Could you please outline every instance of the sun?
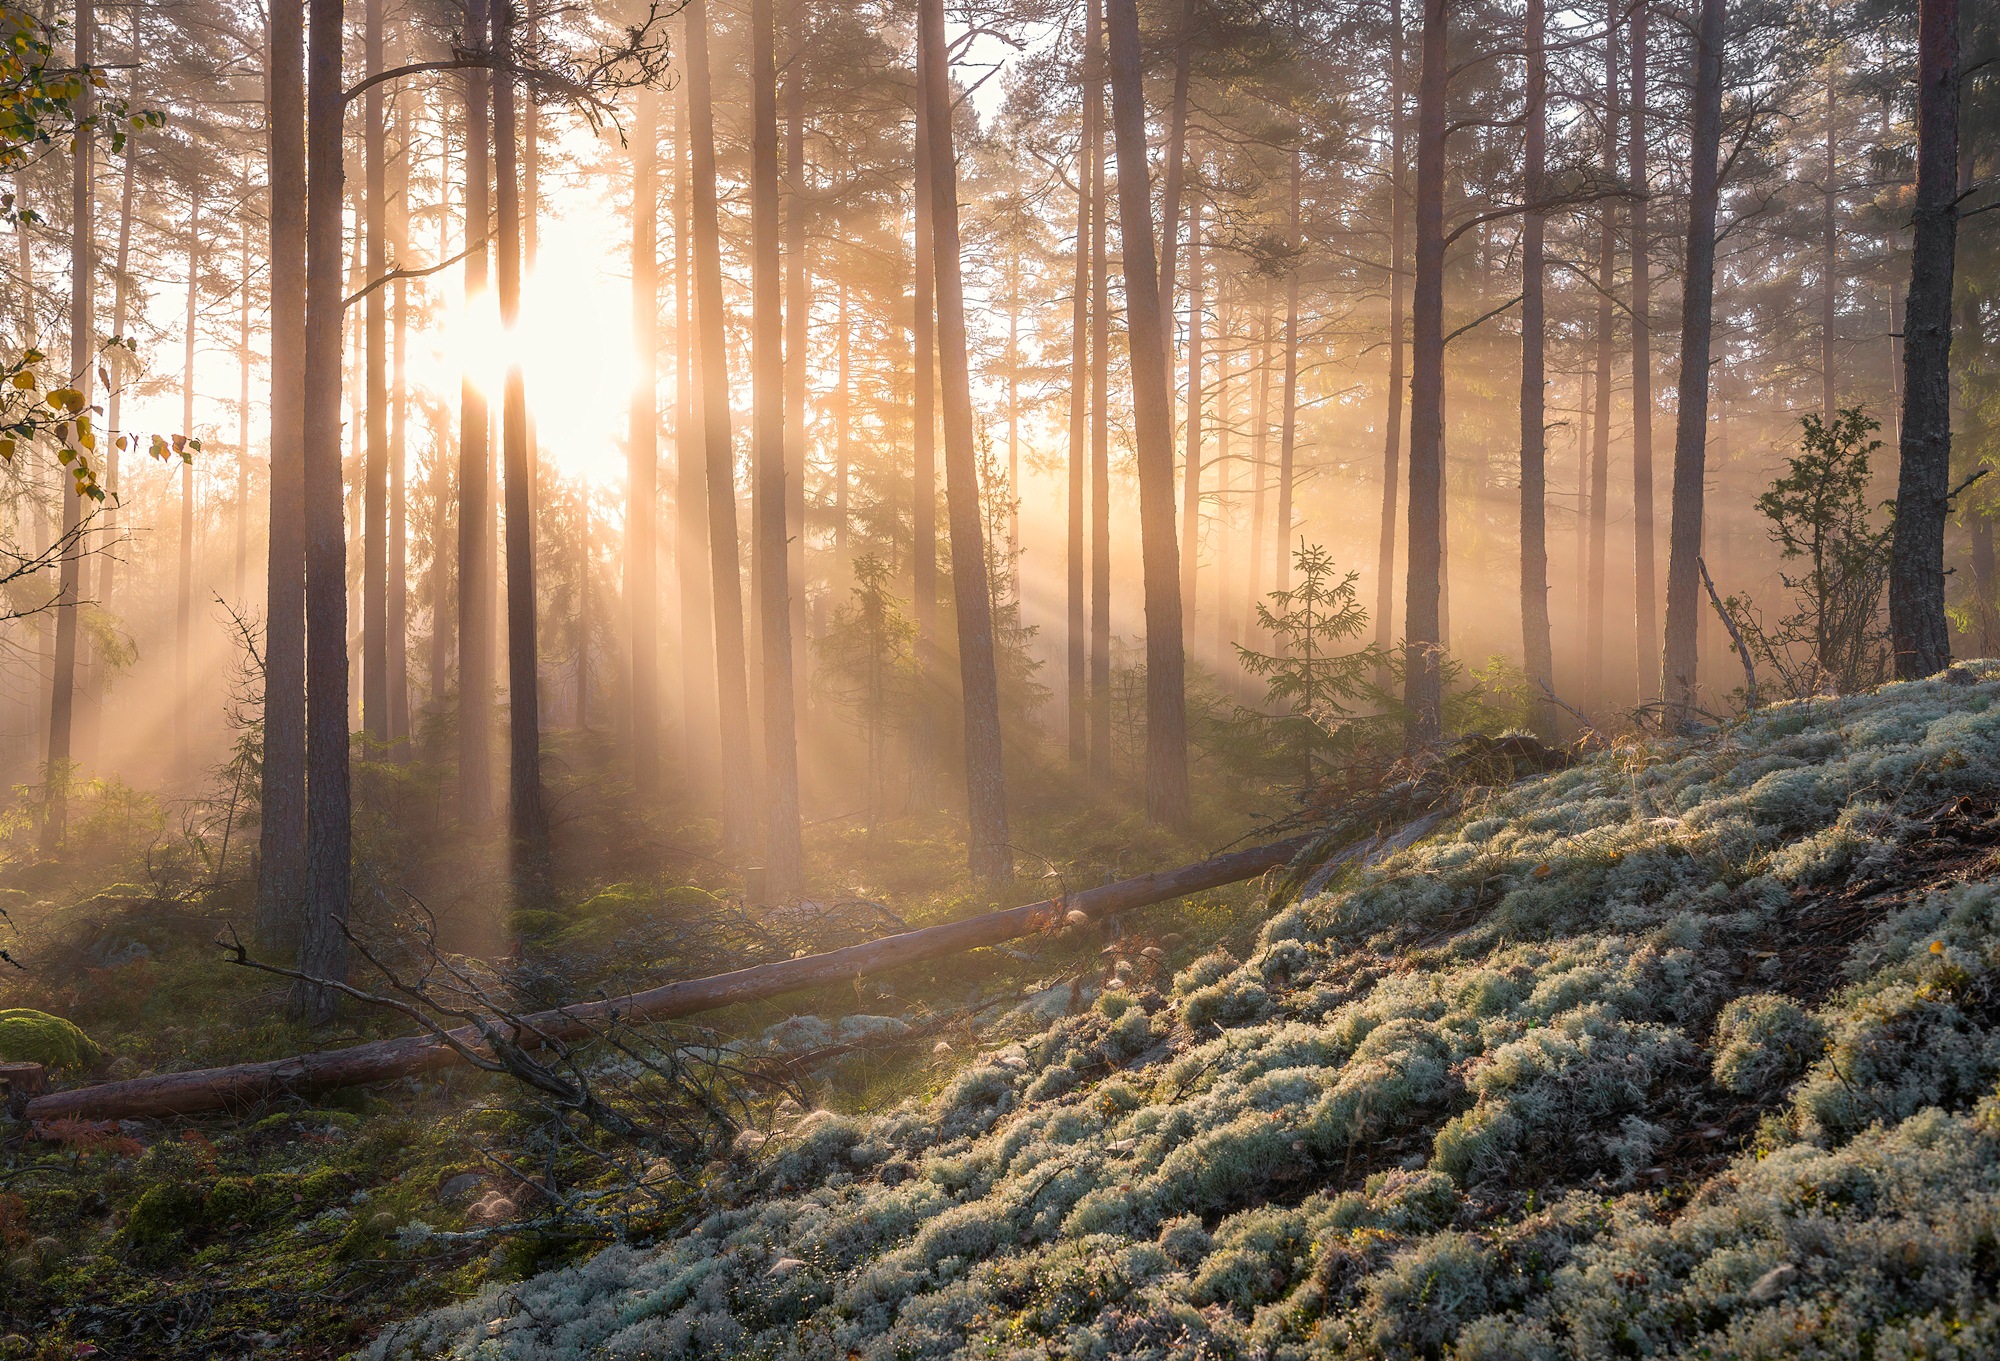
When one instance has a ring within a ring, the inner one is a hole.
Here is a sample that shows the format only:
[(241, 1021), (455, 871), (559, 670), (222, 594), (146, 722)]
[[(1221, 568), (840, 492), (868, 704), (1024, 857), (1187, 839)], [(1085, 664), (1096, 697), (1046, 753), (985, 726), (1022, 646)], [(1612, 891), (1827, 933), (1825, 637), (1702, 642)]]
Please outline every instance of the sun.
[(629, 260), (602, 250), (603, 220), (597, 213), (557, 213), (541, 221), (536, 264), (523, 280), (520, 317), (513, 329), (502, 325), (495, 291), (490, 287), (468, 300), (459, 271), (446, 284), (438, 321), (413, 347), (417, 381), (450, 409), (456, 409), (461, 380), (469, 379), (493, 406), (496, 419), (509, 367), (519, 364), (541, 458), (566, 479), (611, 487), (625, 478), (629, 402), (637, 371), (632, 344)]

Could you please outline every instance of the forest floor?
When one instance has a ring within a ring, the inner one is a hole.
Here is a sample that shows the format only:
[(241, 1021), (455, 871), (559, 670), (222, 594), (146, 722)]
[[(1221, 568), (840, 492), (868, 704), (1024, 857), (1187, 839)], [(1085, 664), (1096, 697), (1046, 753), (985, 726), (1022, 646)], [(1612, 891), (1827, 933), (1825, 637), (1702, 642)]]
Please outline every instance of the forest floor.
[[(388, 1322), (590, 1255), (610, 1242), (664, 1234), (710, 1208), (702, 1172), (743, 1127), (773, 1126), (782, 1111), (810, 1107), (863, 1112), (936, 1089), (978, 1037), (971, 1018), (1037, 995), (1045, 1004), (1101, 969), (1095, 940), (1039, 937), (1005, 947), (620, 1038), (687, 1061), (730, 1109), (690, 1127), (680, 1094), (625, 1094), (675, 1129), (641, 1149), (681, 1170), (655, 1178), (558, 1121), (509, 1080), (465, 1069), (324, 1097), (188, 1119), (0, 1123), (0, 1358), (341, 1356), (364, 1344)], [(550, 761), (559, 868), (557, 907), (508, 911), (507, 880), (494, 848), (458, 838), (443, 777), (432, 767), (366, 759), (356, 767), (360, 928), (388, 968), (436, 966), (425, 939), (448, 951), (511, 951), (504, 973), (482, 976), (510, 999), (552, 1003), (618, 993), (1019, 902), (1203, 856), (1254, 826), (1260, 813), (1221, 794), (1202, 810), (1206, 838), (1166, 836), (1055, 771), (1038, 781), (1038, 804), (1015, 815), (1021, 879), (1003, 899), (965, 875), (960, 824), (946, 813), (832, 820), (807, 829), (812, 881), (832, 888), (807, 907), (765, 913), (744, 905), (738, 872), (712, 856), (715, 829), (668, 805), (648, 813), (614, 777), (608, 737), (559, 734)], [(280, 1057), (409, 1032), (409, 1021), (386, 1010), (350, 1005), (331, 1029), (313, 1033), (284, 1020), (288, 980), (232, 965), (218, 942), (251, 937), (252, 890), (239, 810), (213, 799), (171, 803), (108, 784), (91, 786), (71, 820), (79, 852), (51, 861), (23, 852), (0, 871), (0, 1007), (54, 1014), (78, 1026), (97, 1051), (53, 1074), (60, 1085)], [(1181, 958), (1252, 941), (1262, 917), (1247, 885), (1128, 916), (1132, 954), (1158, 936)], [(558, 1213), (544, 1189), (601, 1208), (606, 1187), (640, 1186), (611, 1213)], [(882, 1019), (850, 1046), (815, 1021), (859, 1012)], [(362, 968), (356, 981), (386, 993), (387, 977)], [(31, 843), (31, 817), (0, 832)]]
[[(1781, 705), (1698, 738), (1630, 740), (1558, 772), (1476, 794), (1424, 838), (1275, 909), (1247, 887), (682, 1027), (619, 1035), (579, 1055), (575, 1073), (646, 1127), (636, 1142), (470, 1070), (392, 1084), (325, 1104), (205, 1118), (9, 1131), (0, 1170), (1, 1357), (287, 1355), (401, 1358), (768, 1357), (1983, 1357), (2000, 1349), (2000, 664), (1977, 663), (1869, 696)], [(33, 977), (10, 979), (3, 1001), (69, 1015), (112, 1055), (100, 1074), (268, 1056), (407, 1027), (357, 1008), (335, 1035), (305, 1036), (281, 1023), (282, 981), (226, 965), (207, 941), (248, 906), (227, 893), (96, 892), (78, 868), (7, 905)], [(854, 891), (850, 908), (778, 924), (704, 888), (687, 864), (613, 880), (554, 915), (515, 915), (519, 990), (619, 991), (631, 980), (881, 930), (878, 902), (914, 925), (987, 905), (960, 873), (949, 821), (814, 828), (815, 872)], [(1208, 844), (1161, 837), (1058, 788), (1020, 840), (1059, 849), (1068, 884), (1195, 858), (1251, 825), (1248, 809), (1217, 803)], [(485, 891), (453, 850), (399, 862), (376, 842), (377, 863), (431, 867), (422, 886), (447, 937)], [(651, 845), (700, 843), (666, 820)], [(378, 930), (408, 933), (385, 894)]]

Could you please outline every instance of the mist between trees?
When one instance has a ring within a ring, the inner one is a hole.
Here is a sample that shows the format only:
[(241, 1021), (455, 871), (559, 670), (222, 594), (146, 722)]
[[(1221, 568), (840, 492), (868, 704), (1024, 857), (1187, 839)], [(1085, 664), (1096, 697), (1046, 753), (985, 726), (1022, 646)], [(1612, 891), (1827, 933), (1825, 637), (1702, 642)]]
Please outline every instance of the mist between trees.
[[(0, 763), (42, 853), (63, 850), (72, 788), (106, 779), (180, 798), (227, 790), (238, 855), (255, 858), (257, 934), (320, 978), (344, 968), (356, 754), (431, 781), (441, 818), (489, 847), (516, 906), (550, 906), (567, 880), (548, 759), (699, 821), (711, 863), (751, 870), (771, 901), (810, 888), (804, 826), (957, 809), (970, 871), (995, 882), (1016, 872), (1011, 819), (1061, 777), (1180, 831), (1210, 824), (1217, 788), (1287, 790), (1474, 726), (1596, 731), (1712, 722), (1751, 700), (1734, 636), (1765, 671), (1765, 695), (1850, 687), (1994, 650), (1993, 443), (1992, 14), (1927, 0), (1916, 15), (1864, 6), (1227, 3), (654, 5), (363, 0), (257, 7), (204, 3), (4, 11), (27, 56), (4, 77), (31, 96), (9, 138), (7, 606)], [(303, 987), (294, 1010), (324, 1020), (334, 998)], [(1814, 466), (1846, 481), (1810, 508)]]

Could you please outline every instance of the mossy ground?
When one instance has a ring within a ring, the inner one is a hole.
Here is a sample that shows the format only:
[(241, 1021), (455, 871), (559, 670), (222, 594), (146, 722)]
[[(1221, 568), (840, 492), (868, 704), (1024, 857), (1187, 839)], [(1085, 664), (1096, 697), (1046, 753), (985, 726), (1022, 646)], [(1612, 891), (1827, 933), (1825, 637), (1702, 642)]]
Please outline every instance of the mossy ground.
[[(608, 1238), (587, 1225), (514, 1232), (506, 1224), (549, 1218), (505, 1165), (588, 1190), (594, 1173), (574, 1159), (551, 1166), (546, 1122), (510, 1083), (463, 1070), (368, 1090), (200, 1118), (0, 1127), (0, 1359), (70, 1357), (80, 1343), (130, 1357), (343, 1356), (394, 1321), (595, 1254)], [(215, 811), (164, 804), (115, 785), (97, 785), (77, 801), (77, 852), (52, 862), (32, 855), (33, 822), (23, 813), (0, 826), (18, 849), (0, 868), (0, 941), (26, 968), (0, 967), (0, 1003), (61, 1017), (103, 1050), (56, 1076), (78, 1082), (269, 1058), (405, 1032), (401, 1019), (351, 1007), (330, 1032), (311, 1033), (284, 1021), (285, 980), (228, 965), (216, 937), (252, 932), (244, 821), (223, 857)], [(713, 830), (671, 805), (637, 813), (601, 740), (564, 735), (552, 752), (558, 858), (565, 870), (555, 906), (510, 913), (493, 848), (459, 841), (448, 819), (449, 791), (432, 767), (365, 760), (357, 766), (359, 915), (387, 933), (400, 906), (421, 899), (448, 947), (474, 950), (515, 939), (531, 962), (525, 994), (589, 995), (732, 966), (755, 924), (735, 893), (735, 875), (699, 853)], [(1040, 773), (1041, 805), (1016, 817), (1016, 842), (1044, 854), (1004, 900), (965, 877), (958, 822), (946, 813), (815, 827), (808, 834), (816, 884), (885, 903), (917, 925), (1201, 855), (1211, 842), (1152, 832), (1125, 803), (1101, 800), (1057, 770)], [(890, 1013), (919, 1021), (1008, 1006), (1099, 964), (1097, 939), (1046, 938), (868, 980), (863, 998), (845, 986), (711, 1019), (715, 1034), (753, 1036), (794, 1014)], [(858, 1112), (894, 1104), (943, 1082), (977, 1040), (960, 1024), (790, 1076), (809, 1103)], [(1249, 890), (1234, 890), (1129, 923), (1184, 955), (1253, 939), (1259, 917)], [(622, 1224), (633, 1235), (664, 1234), (727, 1198), (731, 1172), (716, 1175), (717, 1190), (639, 1202)], [(1250, 826), (1248, 813), (1217, 793), (1204, 807), (1203, 832), (1221, 842)], [(497, 1189), (520, 1202), (502, 1223), (482, 1213), (482, 1196)], [(443, 1194), (469, 1172), (485, 1178), (480, 1189)]]
[(807, 1112), (731, 1168), (714, 1213), (663, 1241), (627, 1243), (389, 1329), (372, 1354), (417, 1358), (942, 1357), (1984, 1357), (2000, 1352), (2000, 825), (2000, 669), (1979, 666), (1852, 700), (1784, 706), (1703, 739), (1635, 742), (1562, 773), (1499, 792), (1423, 841), (1272, 917), (1252, 949), (1188, 960), (1171, 984), (1135, 976), (1082, 1013), (991, 1032), (930, 1091), (876, 1116)]

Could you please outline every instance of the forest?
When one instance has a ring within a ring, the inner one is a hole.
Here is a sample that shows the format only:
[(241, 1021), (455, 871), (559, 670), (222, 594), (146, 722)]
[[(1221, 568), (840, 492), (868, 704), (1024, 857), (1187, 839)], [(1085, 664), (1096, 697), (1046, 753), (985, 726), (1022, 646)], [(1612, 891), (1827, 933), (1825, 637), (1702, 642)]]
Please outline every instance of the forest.
[(1593, 1361), (1597, 1357), (1978, 1358), (2000, 1355), (2000, 420), (2000, 9), (1976, 0), (852, 0), (0, 0), (0, 533), (0, 1361), (261, 1356), (386, 1361), (1061, 1358)]

